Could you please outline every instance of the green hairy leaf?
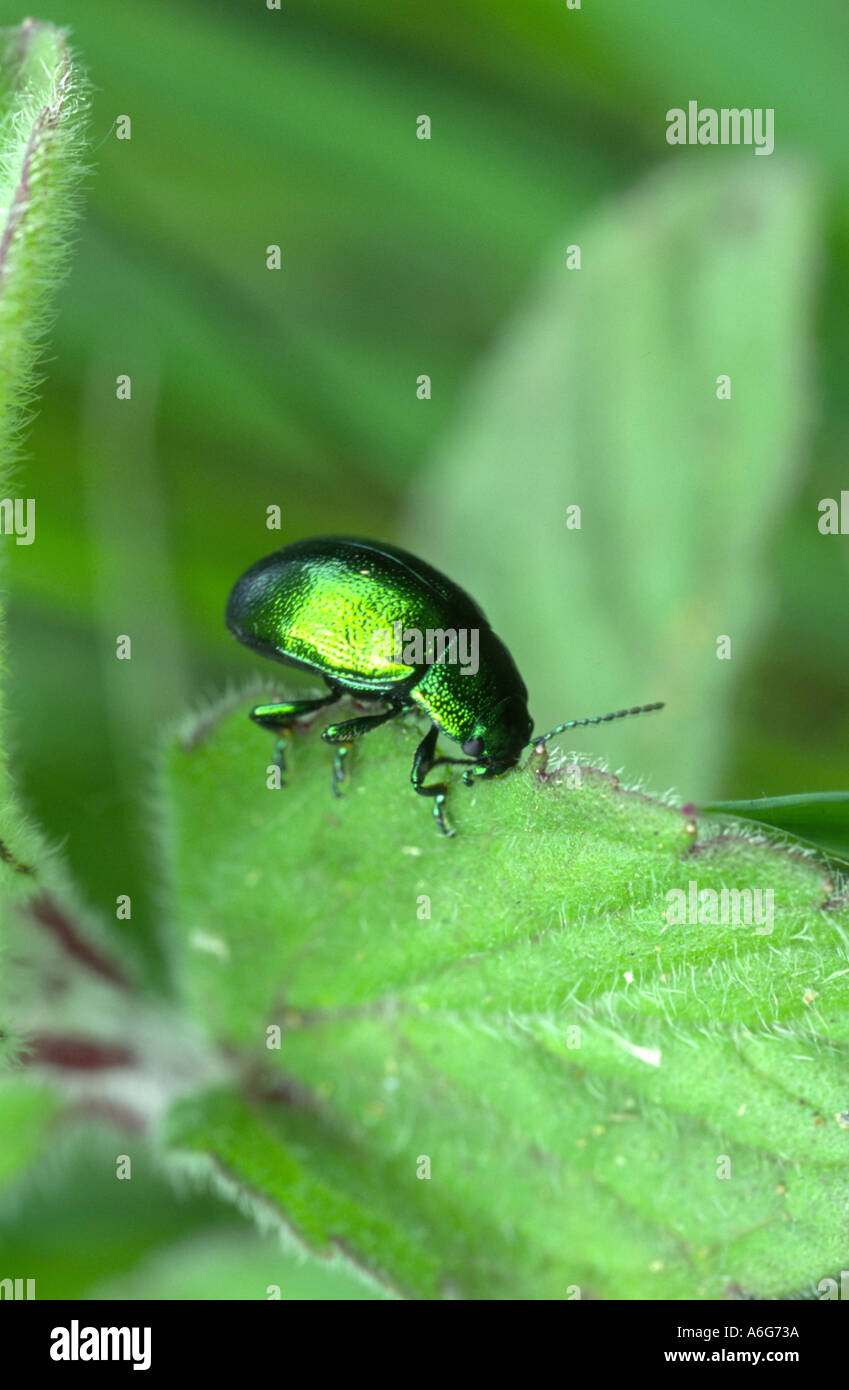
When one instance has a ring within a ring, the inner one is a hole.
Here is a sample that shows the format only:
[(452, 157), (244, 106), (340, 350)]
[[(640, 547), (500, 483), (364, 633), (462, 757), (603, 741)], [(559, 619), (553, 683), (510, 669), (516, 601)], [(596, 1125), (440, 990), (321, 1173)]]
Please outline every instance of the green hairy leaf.
[[(0, 559), (5, 560), (13, 526), (20, 533), (17, 516), (6, 514), (15, 501), (29, 529), (33, 500), (12, 492), (14, 460), (34, 396), (37, 359), (51, 312), (53, 293), (68, 262), (81, 166), (87, 87), (71, 55), (63, 31), (31, 19), (15, 29), (0, 29), (0, 497), (4, 506)], [(14, 1052), (6, 1000), (17, 995), (18, 972), (12, 968), (6, 935), (15, 908), (43, 887), (36, 878), (36, 861), (46, 858), (42, 838), (20, 813), (10, 785), (4, 740), (0, 737), (0, 1057)]]
[(523, 770), (473, 788), (453, 786), (447, 808), (458, 835), (446, 841), (407, 779), (418, 732), (402, 720), (374, 731), (355, 753), (345, 798), (330, 796), (330, 752), (318, 737), (322, 722), (298, 728), (290, 747), (287, 786), (266, 787), (271, 747), (238, 706), (205, 719), (167, 750), (165, 769), (174, 914), (170, 941), (186, 1007), (231, 1065), (231, 1080), (177, 1100), (166, 1122), (167, 1139), (185, 1161), (205, 1159), (224, 1192), (279, 1220), (319, 1254), (342, 1248), (372, 1277), (407, 1296), (717, 1298), (735, 1286), (762, 1298), (812, 1289), (844, 1259), (849, 1131), (846, 1053), (849, 1042), (849, 910), (817, 859), (787, 852), (756, 831), (739, 833), (626, 787), (605, 771), (571, 762), (546, 768), (535, 753)]
[(69, 51), (64, 33), (50, 25), (27, 19), (18, 29), (0, 30), (0, 460), (8, 466), (8, 450), (32, 396), (34, 362), (49, 320), (53, 292), (68, 261), (80, 175), (86, 88)]

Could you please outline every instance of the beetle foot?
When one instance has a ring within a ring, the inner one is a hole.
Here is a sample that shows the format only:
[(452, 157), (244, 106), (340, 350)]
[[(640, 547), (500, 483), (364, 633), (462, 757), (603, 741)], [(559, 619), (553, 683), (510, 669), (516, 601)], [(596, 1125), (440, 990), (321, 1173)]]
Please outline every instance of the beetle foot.
[(440, 832), (447, 837), (454, 837), (457, 833), (446, 821), (444, 813), (444, 804), (447, 798), (445, 793), (439, 793), (434, 797), (433, 814)]
[(281, 777), (281, 787), (286, 785), (282, 779), (287, 770), (285, 753), (286, 754), (288, 738), (284, 736), (276, 741), (272, 758), (272, 764), (276, 766), (280, 769)]
[(334, 758), (332, 776), (332, 792), (335, 797), (342, 798), (344, 794), (341, 787), (349, 780), (345, 768), (345, 761), (349, 751), (349, 745), (339, 745), (336, 750)]

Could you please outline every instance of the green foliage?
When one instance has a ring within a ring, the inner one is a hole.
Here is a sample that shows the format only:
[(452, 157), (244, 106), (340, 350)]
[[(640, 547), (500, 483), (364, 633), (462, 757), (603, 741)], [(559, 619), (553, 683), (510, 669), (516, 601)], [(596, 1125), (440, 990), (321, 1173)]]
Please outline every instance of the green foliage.
[(849, 792), (818, 792), (814, 793), (748, 800), (707, 803), (704, 807), (705, 811), (724, 814), (753, 821), (782, 830), (844, 863), (849, 861)]
[(3, 1074), (0, 1079), (0, 1188), (4, 1186), (24, 1169), (40, 1151), (60, 1107), (56, 1098), (46, 1086), (31, 1083), (21, 1075)]
[[(254, 1225), (210, 1194), (194, 1191), (162, 1174), (147, 1145), (114, 1127), (79, 1124), (54, 1127), (49, 1147), (30, 1157), (26, 1175), (0, 1193), (0, 1266), (35, 1279), (37, 1299), (96, 1298), (268, 1298), (268, 1285), (280, 1285), (282, 1298), (296, 1297), (298, 1287), (316, 1299), (373, 1297), (360, 1278), (342, 1266), (304, 1260), (282, 1250), (274, 1234), (257, 1232)], [(24, 1121), (22, 1109), (14, 1113), (5, 1105), (9, 1087), (6, 1081), (0, 1088), (3, 1118), (0, 1149), (12, 1142), (7, 1121)], [(132, 1178), (115, 1181), (116, 1153), (131, 1151)], [(28, 1086), (30, 1114), (37, 1090)]]
[(284, 1301), (354, 1301), (381, 1298), (383, 1293), (365, 1283), (341, 1258), (333, 1265), (282, 1251), (275, 1237), (262, 1238), (254, 1232), (236, 1231), (220, 1235), (202, 1234), (165, 1248), (141, 1262), (136, 1270), (121, 1277), (100, 1281), (90, 1291), (89, 1297), (174, 1300), (280, 1299)]
[[(319, 1253), (339, 1244), (372, 1274), (415, 1296), (559, 1298), (577, 1284), (588, 1297), (718, 1298), (731, 1282), (762, 1298), (803, 1289), (840, 1266), (846, 1196), (845, 1057), (849, 1039), (848, 911), (817, 860), (784, 852), (758, 835), (731, 835), (588, 767), (541, 772), (539, 759), (498, 781), (453, 790), (447, 807), (459, 834), (446, 842), (407, 780), (417, 731), (397, 722), (376, 731), (355, 751), (347, 796), (331, 799), (329, 751), (317, 736), (320, 721), (294, 735), (285, 788), (265, 788), (270, 748), (239, 705), (170, 746), (166, 760), (175, 965), (190, 1014), (238, 1066), (234, 1082), (179, 1100), (167, 1120), (166, 1137), (182, 1152), (206, 1155), (234, 1194), (279, 1217)], [(689, 894), (692, 880), (699, 890), (770, 890), (775, 919), (670, 924), (670, 889)], [(283, 1031), (279, 1050), (266, 1045), (272, 1028)], [(416, 1176), (425, 1155), (431, 1161), (430, 1181)]]
[[(199, 1193), (177, 1195), (172, 1186), (156, 1169), (144, 1146), (115, 1127), (82, 1122), (58, 1124), (55, 1104), (50, 1142), (33, 1155), (26, 1171), (0, 1193), (0, 1259), (4, 1268), (36, 1279), (36, 1298), (84, 1298), (94, 1284), (124, 1277), (139, 1261), (184, 1240), (202, 1223), (213, 1239), (234, 1231), (234, 1214)], [(126, 1152), (129, 1143), (133, 1161), (132, 1181), (115, 1181), (116, 1153)], [(11, 1115), (4, 1098), (2, 1126), (4, 1137)]]
[(33, 371), (50, 312), (57, 282), (68, 262), (81, 164), (86, 89), (61, 30), (29, 19), (18, 28), (0, 30), (0, 459), (7, 471), (9, 449), (33, 390)]
[[(8, 698), (16, 713), (21, 788), (51, 837), (63, 841), (80, 889), (108, 909), (120, 891), (134, 898), (133, 935), (156, 961), (157, 913), (140, 788), (148, 786), (151, 734), (202, 691), (250, 670), (250, 656), (232, 652), (222, 634), (221, 609), (228, 584), (268, 542), (264, 507), (283, 503), (291, 536), (338, 530), (390, 535), (408, 478), (448, 419), (467, 372), (563, 223), (622, 177), (626, 157), (577, 133), (570, 144), (568, 185), (550, 174), (562, 158), (565, 97), (557, 112), (517, 110), (482, 70), (473, 85), (438, 70), (423, 41), (403, 56), (380, 36), (393, 28), (388, 13), (361, 51), (350, 49), (357, 6), (332, 31), (310, 6), (280, 14), (236, 3), (204, 8), (182, 0), (139, 7), (130, 43), (123, 11), (94, 0), (55, 0), (97, 82), (93, 97), (94, 159), (84, 232), (56, 328), (51, 390), (36, 427), (38, 487), (64, 503), (39, 515), (39, 542), (16, 572), (11, 620), (16, 659)], [(129, 631), (138, 639), (134, 679), (119, 684), (111, 646), (116, 631)], [(441, 111), (439, 139), (424, 147), (414, 137), (420, 101)], [(68, 740), (52, 716), (51, 673), (61, 666)], [(414, 396), (423, 354), (438, 389), (426, 406)], [(115, 374), (132, 372), (133, 403), (115, 401)], [(284, 268), (275, 276), (265, 268), (265, 248), (281, 243)], [(132, 141), (116, 139), (113, 122), (122, 112), (132, 114)], [(88, 795), (77, 794), (83, 769)]]
[[(471, 523), (451, 551), (437, 552), (447, 522), (433, 487), (426, 487), (427, 555), (467, 582), (528, 670), (535, 717), (549, 724), (616, 704), (611, 677), (675, 700), (661, 727), (619, 729), (603, 752), (686, 797), (736, 797), (849, 784), (849, 648), (837, 641), (847, 576), (842, 544), (823, 545), (810, 524), (819, 497), (841, 487), (849, 425), (845, 385), (849, 169), (841, 134), (849, 95), (839, 62), (844, 22), (826, 0), (817, 0), (804, 34), (790, 0), (772, 6), (768, 44), (750, 41), (760, 21), (731, 0), (696, 9), (681, 32), (680, 0), (663, 0), (647, 18), (618, 6), (568, 11), (559, 0), (501, 0), (481, 13), (440, 0), (422, 7), (335, 0), (318, 14), (312, 0), (288, 0), (280, 14), (233, 0), (212, 7), (171, 0), (139, 8), (130, 44), (122, 11), (95, 0), (47, 0), (40, 13), (66, 24), (94, 74), (94, 162), (84, 233), (56, 327), (50, 392), (35, 428), (35, 485), (63, 505), (42, 510), (38, 545), (15, 570), (10, 625), (16, 656), (6, 699), (14, 710), (21, 790), (92, 900), (110, 907), (119, 890), (133, 893), (135, 939), (153, 949), (157, 912), (146, 854), (143, 797), (152, 732), (194, 698), (256, 668), (221, 637), (221, 607), (230, 581), (268, 546), (264, 506), (282, 504), (289, 537), (346, 530), (408, 543), (422, 533), (405, 518), (409, 482), (427, 470), (481, 360), (511, 326), (547, 256), (597, 225), (655, 166), (695, 164), (726, 173), (737, 160), (757, 185), (790, 150), (826, 183), (817, 253), (817, 322), (828, 351), (808, 359), (816, 427), (774, 524), (753, 515), (756, 590), (739, 589), (741, 608), (757, 610), (749, 645), (739, 637), (712, 728), (706, 726), (707, 657), (689, 689), (655, 690), (660, 664), (615, 669), (606, 633), (628, 625), (605, 614), (590, 643), (578, 594), (566, 593), (541, 645), (537, 569), (519, 567), (506, 591), (501, 530), (485, 556), (465, 558)], [(670, 151), (662, 136), (668, 103), (711, 90), (725, 104), (778, 101), (778, 152), (768, 160), (734, 150)], [(679, 633), (705, 610), (686, 606), (700, 578), (687, 559), (693, 513), (644, 541), (669, 552), (667, 571), (684, 570)], [(120, 689), (107, 643), (120, 621), (156, 656)], [(766, 384), (777, 343), (735, 377), (736, 407)], [(765, 295), (786, 302), (781, 262), (760, 263)], [(114, 402), (114, 375), (122, 367), (134, 372), (133, 404)], [(52, 718), (52, 676), (61, 667), (66, 724)], [(270, 276), (262, 255), (270, 240), (283, 244), (283, 271)], [(712, 753), (711, 781), (694, 783), (685, 769)], [(116, 140), (113, 122), (123, 111), (133, 114), (133, 141)], [(420, 370), (432, 374), (433, 400), (417, 401), (413, 385)], [(544, 492), (557, 495), (568, 460), (556, 456)], [(414, 140), (418, 111), (434, 116), (434, 140)], [(794, 387), (764, 425), (796, 412)], [(677, 487), (694, 470), (681, 443)], [(827, 721), (819, 708), (822, 688), (836, 692)], [(644, 462), (669, 474), (665, 449)], [(659, 621), (678, 599), (663, 591)], [(628, 517), (616, 515), (613, 533), (627, 534)]]
[[(0, 30), (0, 497), (11, 497), (12, 463), (35, 388), (34, 374), (57, 283), (67, 265), (80, 171), (86, 88), (62, 31), (29, 19), (18, 28)], [(13, 910), (32, 893), (36, 861), (45, 855), (40, 835), (21, 815), (11, 789), (6, 758), (6, 739), (0, 739), (0, 1026), (4, 1051), (11, 1050), (7, 1002), (20, 978), (10, 961), (4, 930)], [(11, 537), (0, 537), (4, 562)]]
[[(171, 899), (149, 859), (149, 749), (161, 721), (255, 662), (226, 644), (220, 613), (231, 580), (269, 546), (264, 507), (283, 504), (288, 537), (344, 529), (408, 542), (470, 587), (521, 660), (538, 726), (646, 697), (671, 701), (661, 719), (579, 739), (687, 798), (847, 785), (849, 651), (843, 643), (846, 547), (816, 535), (816, 500), (846, 483), (849, 198), (843, 20), (823, 2), (800, 28), (797, 5), (775, 0), (766, 44), (761, 16), (727, 0), (681, 12), (679, 0), (571, 12), (552, 0), (494, 0), (486, 9), (362, 0), (288, 0), (284, 10), (157, 0), (127, 18), (98, 0), (44, 0), (95, 70), (96, 177), (77, 264), (54, 335), (56, 351), (25, 492), (43, 499), (36, 547), (12, 552), (6, 702), (0, 782), (0, 1055), (45, 1025), (121, 1038), (142, 1019), (183, 1075), (186, 1020), (145, 1013), (150, 996), (82, 986), (59, 947), (31, 912), (45, 890), (80, 943), (121, 956), (170, 943), (185, 1002), (207, 1036), (208, 1063), (166, 1118), (168, 1169), (202, 1171), (246, 1212), (293, 1228), (323, 1259), (298, 1266), (207, 1196), (177, 1198), (149, 1171), (139, 1136), (119, 1133), (135, 1164), (132, 1184), (114, 1181), (114, 1140), (77, 1127), (73, 1088), (44, 1087), (37, 1066), (0, 1084), (0, 1256), (5, 1270), (38, 1268), (39, 1296), (202, 1297), (372, 1296), (385, 1287), (426, 1295), (563, 1296), (563, 1289), (654, 1297), (799, 1290), (845, 1264), (845, 896), (818, 859), (770, 849), (759, 830), (686, 817), (589, 771), (580, 790), (521, 774), (450, 798), (459, 839), (446, 845), (407, 782), (413, 735), (398, 728), (375, 733), (355, 759), (348, 801), (331, 801), (327, 749), (299, 737), (287, 790), (265, 791), (263, 739), (238, 710), (191, 753), (170, 754)], [(19, 210), (0, 293), (0, 440), (7, 465), (33, 402), (33, 369), (67, 246), (85, 94), (58, 30), (31, 20), (4, 40), (0, 65), (0, 213)], [(666, 150), (665, 107), (707, 90), (716, 104), (775, 103), (780, 154)], [(665, 923), (665, 892), (693, 875), (701, 886), (774, 887), (776, 929)], [(103, 913), (95, 922), (11, 794), (4, 756), (11, 745), (23, 795)], [(593, 544), (556, 551), (552, 530), (573, 500), (593, 516)], [(123, 1083), (128, 1103), (160, 1095), (162, 1077), (139, 1068)], [(136, 642), (131, 681), (115, 670), (113, 634), (130, 629)], [(775, 798), (759, 810), (784, 829), (815, 831)], [(809, 165), (828, 181), (816, 243)], [(707, 412), (712, 381), (730, 372), (734, 399)], [(583, 242), (581, 281), (563, 275), (562, 248)], [(282, 243), (283, 271), (271, 281), (263, 263), (267, 242)], [(114, 401), (116, 371), (133, 372), (133, 404)], [(111, 923), (116, 893), (132, 894), (133, 922)], [(717, 664), (711, 642), (733, 632), (734, 661)], [(435, 140), (414, 141), (417, 111), (432, 113)], [(265, 1028), (283, 1018), (282, 1052), (265, 1048)], [(132, 113), (133, 142), (113, 138), (119, 112)], [(415, 399), (420, 371), (432, 375), (433, 400)], [(497, 340), (471, 399), (465, 383)], [(421, 1153), (434, 1159), (430, 1182), (414, 1176)], [(719, 1153), (731, 1158), (732, 1180), (715, 1178)], [(832, 852), (844, 831), (825, 813)], [(828, 351), (808, 352), (814, 322)]]
[[(561, 240), (534, 294), (481, 370), (463, 411), (409, 500), (406, 540), (480, 597), (497, 632), (509, 640), (529, 687), (537, 728), (638, 702), (666, 700), (662, 722), (640, 721), (610, 730), (605, 749), (639, 771), (701, 798), (716, 789), (727, 747), (735, 689), (770, 614), (770, 587), (763, 554), (800, 470), (806, 411), (804, 364), (813, 267), (814, 221), (811, 183), (801, 169), (775, 160), (754, 172), (746, 165), (675, 164)], [(567, 241), (583, 247), (581, 270), (568, 268)], [(731, 660), (717, 660), (717, 639), (733, 633)], [(717, 379), (728, 375), (732, 397), (717, 401)], [(570, 528), (569, 508), (580, 507), (580, 527)]]

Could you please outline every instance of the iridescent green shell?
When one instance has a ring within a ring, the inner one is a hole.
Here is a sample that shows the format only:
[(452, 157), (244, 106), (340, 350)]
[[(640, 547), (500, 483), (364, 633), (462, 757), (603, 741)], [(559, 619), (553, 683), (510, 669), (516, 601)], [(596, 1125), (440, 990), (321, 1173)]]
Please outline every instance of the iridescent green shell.
[[(314, 672), (333, 686), (369, 698), (385, 698), (403, 708), (415, 705), (422, 709), (448, 736), (461, 742), (483, 734), (489, 712), (502, 707), (511, 713), (504, 734), (516, 747), (498, 751), (515, 758), (530, 736), (526, 688), (508, 650), (492, 630), (480, 607), (458, 585), (420, 559), (387, 544), (349, 537), (324, 537), (296, 542), (257, 562), (235, 585), (227, 607), (227, 625), (241, 642), (273, 659)], [(411, 630), (444, 632), (462, 629), (476, 633), (478, 665), (474, 674), (456, 663), (402, 661), (396, 643), (386, 641), (389, 634)]]

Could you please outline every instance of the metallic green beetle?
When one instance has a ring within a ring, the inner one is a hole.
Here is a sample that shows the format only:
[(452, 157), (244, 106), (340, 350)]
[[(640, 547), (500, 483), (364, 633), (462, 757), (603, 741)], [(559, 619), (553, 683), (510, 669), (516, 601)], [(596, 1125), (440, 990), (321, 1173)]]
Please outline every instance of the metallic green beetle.
[[(250, 718), (280, 734), (273, 758), (284, 769), (286, 735), (296, 718), (333, 703), (345, 694), (381, 703), (383, 710), (326, 727), (321, 737), (336, 748), (332, 787), (338, 796), (349, 744), (404, 711), (419, 709), (433, 721), (415, 753), (410, 777), (416, 793), (433, 798), (434, 815), (441, 833), (453, 835), (444, 818), (446, 784), (424, 785), (427, 774), (439, 764), (465, 765), (464, 782), (500, 775), (515, 766), (532, 737), (526, 687), (507, 648), (494, 633), (480, 607), (459, 586), (425, 562), (390, 544), (342, 536), (306, 539), (284, 547), (253, 565), (236, 583), (227, 601), (226, 624), (237, 640), (265, 656), (323, 677), (329, 692), (319, 698), (255, 706)], [(542, 743), (567, 729), (662, 708), (655, 704), (564, 724), (532, 741)], [(433, 756), (440, 731), (461, 745), (465, 759)]]

